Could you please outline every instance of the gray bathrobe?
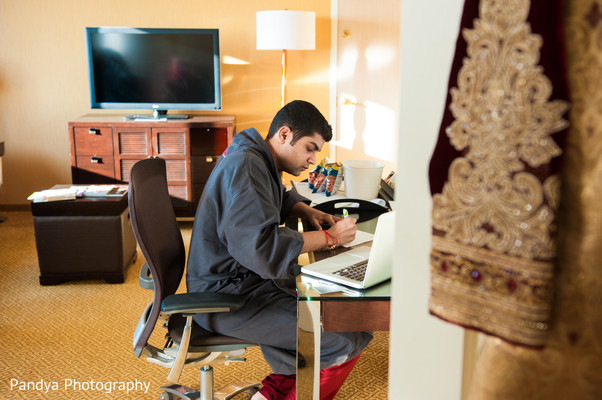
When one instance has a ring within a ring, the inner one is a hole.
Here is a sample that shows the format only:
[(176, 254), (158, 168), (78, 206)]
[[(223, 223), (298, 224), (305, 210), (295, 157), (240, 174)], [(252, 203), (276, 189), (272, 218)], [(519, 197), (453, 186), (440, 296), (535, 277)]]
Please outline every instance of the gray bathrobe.
[[(295, 203), (308, 200), (294, 192), (284, 190), (270, 150), (263, 138), (255, 129), (251, 128), (238, 133), (215, 167), (204, 189), (196, 214), (191, 241), (187, 269), (187, 288), (189, 292), (205, 291), (244, 294), (248, 299), (244, 307), (236, 312), (197, 315), (194, 320), (206, 329), (259, 344), (266, 360), (275, 374), (295, 374), (296, 325), (297, 317), (295, 286), (295, 259), (299, 256), (303, 243), (302, 235), (297, 231), (281, 226)], [(373, 335), (367, 332), (345, 333), (328, 333), (321, 334), (321, 369), (338, 364), (356, 356), (368, 345)]]

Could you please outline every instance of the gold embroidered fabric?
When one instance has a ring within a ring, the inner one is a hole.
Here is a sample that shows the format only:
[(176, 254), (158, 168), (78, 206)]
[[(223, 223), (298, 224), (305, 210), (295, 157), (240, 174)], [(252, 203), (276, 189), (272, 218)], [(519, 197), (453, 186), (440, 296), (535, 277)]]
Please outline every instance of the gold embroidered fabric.
[(467, 45), (467, 55), (459, 72), (456, 87), (452, 88), (450, 107), (454, 120), (445, 131), (451, 144), (462, 155), (451, 162), (442, 192), (434, 195), (432, 216), (433, 236), (431, 259), (432, 290), (429, 306), (431, 312), (444, 319), (493, 334), (515, 343), (538, 346), (544, 343), (549, 324), (553, 302), (553, 273), (556, 250), (554, 233), (560, 181), (558, 176), (546, 173), (546, 166), (562, 152), (551, 135), (568, 127), (563, 115), (567, 109), (567, 102), (560, 100), (550, 100), (553, 85), (538, 62), (543, 39), (532, 31), (527, 19), (530, 9), (529, 0), (481, 0), (479, 7), (479, 16), (472, 29), (464, 29), (462, 33)]
[(600, 264), (602, 253), (602, 115), (599, 108), (602, 103), (602, 0), (572, 0), (565, 5), (564, 31), (566, 39), (567, 59), (571, 106), (569, 117), (571, 125), (568, 132), (562, 176), (562, 188), (558, 221), (558, 261), (554, 316), (544, 349), (538, 351), (505, 342), (493, 337), (484, 337), (469, 400), (563, 399), (602, 399), (602, 271)]

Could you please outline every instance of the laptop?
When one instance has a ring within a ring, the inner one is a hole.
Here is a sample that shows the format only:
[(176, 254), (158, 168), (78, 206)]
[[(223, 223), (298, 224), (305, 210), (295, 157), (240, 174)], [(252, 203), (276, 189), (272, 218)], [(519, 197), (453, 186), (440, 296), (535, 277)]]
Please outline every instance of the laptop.
[(380, 215), (377, 220), (377, 224), (373, 239), (372, 245), (362, 245), (345, 252), (307, 265), (302, 267), (302, 272), (328, 281), (358, 289), (364, 289), (382, 282), (391, 278), (391, 270), (394, 240), (395, 218), (395, 212), (391, 211)]

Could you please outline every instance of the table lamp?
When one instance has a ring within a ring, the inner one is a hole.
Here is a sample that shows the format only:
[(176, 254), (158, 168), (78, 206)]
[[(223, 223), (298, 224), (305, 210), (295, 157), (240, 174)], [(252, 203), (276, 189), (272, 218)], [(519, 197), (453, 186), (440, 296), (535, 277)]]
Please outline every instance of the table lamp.
[(281, 98), (281, 108), (286, 103), (287, 55), (287, 50), (315, 50), (315, 12), (305, 11), (274, 10), (256, 12), (256, 48), (259, 50), (282, 50), (282, 75)]

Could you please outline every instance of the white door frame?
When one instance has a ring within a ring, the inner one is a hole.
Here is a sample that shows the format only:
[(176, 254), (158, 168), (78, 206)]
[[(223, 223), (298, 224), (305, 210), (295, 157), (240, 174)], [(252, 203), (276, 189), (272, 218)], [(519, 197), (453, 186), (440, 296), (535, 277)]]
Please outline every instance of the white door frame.
[[(329, 93), (330, 97), (329, 106), (329, 119), (335, 135), (335, 139), (338, 139), (337, 117), (338, 107), (338, 99), (337, 97), (338, 85), (338, 12), (339, 0), (331, 0), (331, 31), (330, 66), (330, 89)], [(336, 160), (337, 146), (330, 145), (330, 151), (329, 158), (332, 160)]]

